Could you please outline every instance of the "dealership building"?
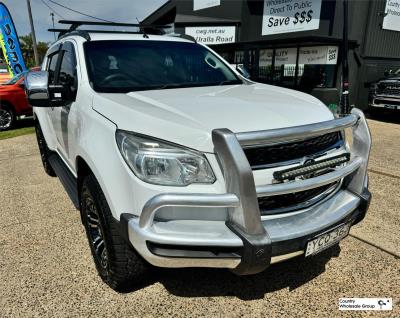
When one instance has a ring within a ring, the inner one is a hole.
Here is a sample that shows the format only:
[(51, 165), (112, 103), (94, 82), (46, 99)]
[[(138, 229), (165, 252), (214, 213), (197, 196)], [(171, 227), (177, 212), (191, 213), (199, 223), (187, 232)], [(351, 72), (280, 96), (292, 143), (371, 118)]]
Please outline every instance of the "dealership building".
[[(338, 104), (341, 80), (341, 59), (343, 24), (343, 1), (324, 0), (170, 0), (143, 20), (143, 24), (172, 24), (174, 32), (192, 36), (197, 42), (207, 44), (232, 64), (243, 64), (255, 81), (296, 89), (312, 94), (333, 107)], [(383, 76), (386, 71), (400, 69), (400, 0), (349, 0), (349, 34), (350, 102), (360, 108), (366, 108), (368, 101), (368, 86)]]

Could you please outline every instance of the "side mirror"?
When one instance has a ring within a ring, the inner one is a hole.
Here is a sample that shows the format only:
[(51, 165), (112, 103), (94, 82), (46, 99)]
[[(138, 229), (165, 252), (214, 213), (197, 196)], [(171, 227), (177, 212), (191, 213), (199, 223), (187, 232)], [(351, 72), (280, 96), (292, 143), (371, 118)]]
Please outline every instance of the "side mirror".
[(62, 97), (64, 92), (63, 86), (59, 85), (49, 85), (49, 75), (47, 71), (36, 71), (28, 73), (25, 79), (25, 84), (27, 97), (29, 104), (35, 107), (50, 107), (61, 106), (63, 101)]
[(391, 70), (385, 70), (384, 73), (384, 77), (389, 77), (393, 72), (393, 70), (389, 69)]
[(39, 72), (29, 72), (26, 76), (25, 81), (26, 93), (29, 104), (35, 107), (50, 107), (50, 101), (48, 85), (48, 72), (44, 71)]
[(245, 68), (243, 64), (239, 64), (236, 66), (236, 70), (244, 77), (248, 79), (250, 79), (250, 74), (246, 68)]

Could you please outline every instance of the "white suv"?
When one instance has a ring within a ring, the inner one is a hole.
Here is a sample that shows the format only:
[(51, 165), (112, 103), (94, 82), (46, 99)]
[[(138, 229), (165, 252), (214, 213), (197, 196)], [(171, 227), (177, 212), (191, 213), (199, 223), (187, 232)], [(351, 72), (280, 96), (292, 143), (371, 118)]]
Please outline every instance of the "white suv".
[(168, 36), (75, 32), (62, 36), (48, 51), (41, 72), (29, 73), (26, 82), (28, 98), (34, 109), (37, 126), (37, 137), (44, 168), (49, 175), (58, 176), (75, 206), (80, 211), (96, 266), (102, 279), (114, 289), (120, 290), (141, 279), (149, 263), (161, 267), (202, 267), (227, 268), (238, 274), (253, 274), (264, 270), (271, 264), (301, 255), (311, 256), (335, 244), (347, 235), (350, 227), (364, 218), (369, 202), (367, 168), (371, 139), (365, 118), (360, 110), (354, 109), (351, 114), (336, 119), (324, 104), (312, 96), (292, 90), (252, 82), (243, 77), (217, 54), (205, 46), (183, 38)]

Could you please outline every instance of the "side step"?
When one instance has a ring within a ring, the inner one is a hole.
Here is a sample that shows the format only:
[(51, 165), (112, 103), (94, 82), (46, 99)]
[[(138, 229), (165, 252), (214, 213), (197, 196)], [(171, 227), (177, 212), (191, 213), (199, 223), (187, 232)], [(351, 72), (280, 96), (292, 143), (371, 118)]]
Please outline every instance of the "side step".
[(75, 207), (75, 208), (79, 210), (79, 198), (78, 193), (77, 180), (59, 156), (58, 154), (54, 153), (49, 156), (48, 159), (52, 167), (62, 184), (70, 198)]

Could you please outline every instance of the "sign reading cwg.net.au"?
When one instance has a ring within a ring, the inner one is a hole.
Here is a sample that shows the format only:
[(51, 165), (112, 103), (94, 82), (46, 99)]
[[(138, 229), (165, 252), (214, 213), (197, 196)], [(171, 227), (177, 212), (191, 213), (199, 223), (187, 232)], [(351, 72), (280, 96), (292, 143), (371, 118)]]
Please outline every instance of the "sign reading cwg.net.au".
[(321, 7), (321, 0), (264, 0), (264, 9), (262, 29), (262, 35), (267, 35), (302, 31), (318, 29), (319, 27)]
[(230, 43), (235, 42), (235, 36), (236, 26), (208, 26), (206, 27), (185, 27), (185, 34), (189, 35), (195, 38), (197, 42), (209, 45), (215, 44), (219, 44)]

